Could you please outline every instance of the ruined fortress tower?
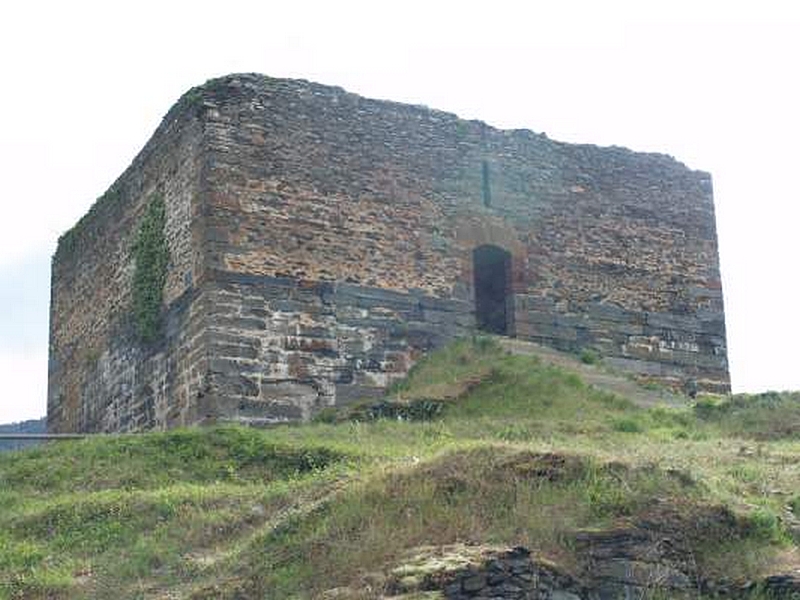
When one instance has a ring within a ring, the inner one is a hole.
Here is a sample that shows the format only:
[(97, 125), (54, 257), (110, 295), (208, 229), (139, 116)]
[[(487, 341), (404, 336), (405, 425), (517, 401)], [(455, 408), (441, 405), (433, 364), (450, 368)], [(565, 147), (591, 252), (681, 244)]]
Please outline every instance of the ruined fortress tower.
[(190, 90), (177, 102), (135, 160), (82, 220), (61, 238), (52, 266), (48, 427), (55, 432), (129, 431), (221, 420), (276, 422), (309, 418), (318, 409), (377, 394), (428, 349), (479, 328), (573, 351), (589, 348), (603, 356), (606, 364), (677, 387), (694, 380), (702, 390), (729, 389), (724, 318), (710, 175), (689, 169), (668, 156), (556, 142), (526, 130), (505, 131), (428, 108), (362, 98), (334, 87), (254, 75), (230, 75)]

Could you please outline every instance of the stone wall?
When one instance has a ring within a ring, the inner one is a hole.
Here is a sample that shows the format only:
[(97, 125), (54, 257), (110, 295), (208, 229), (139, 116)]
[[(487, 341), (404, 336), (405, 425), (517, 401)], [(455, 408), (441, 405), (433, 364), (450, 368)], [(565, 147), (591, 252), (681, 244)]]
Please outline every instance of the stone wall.
[(427, 108), (366, 99), (333, 87), (254, 76), (234, 76), (203, 87), (210, 183), (209, 256), (214, 268), (231, 272), (319, 281), (337, 281), (474, 302), (472, 250), (483, 244), (494, 244), (512, 253), (509, 333), (574, 352), (589, 346), (623, 369), (676, 386), (695, 379), (703, 390), (724, 391), (729, 388), (724, 318), (710, 177), (663, 155), (634, 153), (626, 149), (564, 144), (527, 131), (503, 131)]
[[(650, 380), (677, 387), (683, 387), (690, 379), (696, 381), (700, 389), (719, 393), (729, 391), (724, 321), (717, 312), (699, 311), (693, 315), (675, 313), (626, 310), (617, 305), (598, 302), (588, 302), (579, 307), (572, 306), (560, 307), (552, 300), (528, 295), (515, 295), (515, 330), (518, 337), (531, 340), (566, 351), (577, 351), (583, 348), (591, 348), (604, 357), (605, 364)], [(705, 290), (710, 297), (714, 290)], [(721, 303), (721, 291), (718, 295)]]
[[(504, 131), (427, 108), (361, 98), (337, 88), (255, 75), (236, 75), (214, 80), (183, 95), (135, 161), (82, 221), (62, 239), (53, 262), (49, 426), (52, 431), (132, 430), (223, 418), (260, 422), (310, 417), (318, 408), (376, 394), (426, 350), (475, 326), (474, 249), (489, 244), (508, 252), (506, 304), (507, 333), (572, 351), (592, 347), (614, 365), (677, 386), (696, 379), (702, 389), (728, 389), (724, 320), (710, 177), (662, 155), (560, 143), (527, 131)], [(163, 309), (168, 325), (157, 343), (138, 343), (131, 327), (132, 244), (146, 204), (155, 192), (164, 196), (167, 212), (166, 234), (171, 255)]]
[(216, 271), (214, 288), (209, 298), (211, 308), (208, 324), (209, 382), (215, 398), (206, 404), (210, 412), (204, 417), (258, 424), (307, 419), (324, 407), (377, 396), (395, 379), (401, 377), (423, 352), (441, 345), (446, 341), (469, 333), (473, 321), (468, 303), (442, 299), (418, 293), (408, 293), (337, 282), (301, 282), (294, 279)]
[[(198, 349), (201, 316), (193, 305), (199, 295), (194, 284), (203, 277), (199, 213), (201, 123), (178, 105), (169, 112), (155, 134), (132, 164), (76, 226), (62, 237), (52, 263), (48, 405), (48, 429), (53, 432), (86, 431), (120, 431), (191, 422), (187, 409), (194, 394), (186, 380), (199, 380), (204, 369)], [(164, 293), (165, 334), (156, 344), (144, 345), (135, 340), (131, 297), (134, 266), (133, 247), (143, 213), (155, 193), (164, 198), (166, 210), (165, 236), (171, 253)]]
[[(164, 316), (164, 333), (158, 343), (143, 345), (130, 327), (121, 327), (111, 332), (106, 347), (96, 360), (81, 370), (80, 404), (77, 414), (77, 430), (92, 432), (124, 432), (166, 428), (196, 423), (204, 417), (199, 411), (208, 382), (207, 358), (205, 348), (207, 301), (202, 292), (190, 289), (180, 298), (171, 303)], [(50, 430), (61, 430), (65, 427), (49, 419)]]

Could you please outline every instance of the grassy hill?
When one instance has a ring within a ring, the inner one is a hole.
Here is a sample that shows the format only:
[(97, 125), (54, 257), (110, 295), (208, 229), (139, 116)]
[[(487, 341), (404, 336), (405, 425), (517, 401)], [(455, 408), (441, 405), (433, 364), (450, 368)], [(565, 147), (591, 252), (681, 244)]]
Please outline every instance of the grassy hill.
[[(459, 341), (422, 361), (383, 401), (322, 414), (316, 423), (259, 430), (226, 427), (64, 442), (0, 456), (0, 598), (431, 598), (472, 597), (472, 584), (490, 586), (493, 575), (484, 569), (505, 568), (518, 584), (535, 576), (565, 587), (556, 598), (586, 598), (592, 590), (606, 590), (604, 598), (623, 597), (632, 590), (645, 598), (792, 597), (793, 576), (800, 574), (800, 467), (800, 396), (791, 393), (704, 399), (681, 408), (646, 407), (586, 384), (577, 374), (530, 356), (507, 354), (491, 339)], [(515, 597), (512, 583), (504, 583), (504, 597)], [(530, 565), (515, 571), (522, 555)]]

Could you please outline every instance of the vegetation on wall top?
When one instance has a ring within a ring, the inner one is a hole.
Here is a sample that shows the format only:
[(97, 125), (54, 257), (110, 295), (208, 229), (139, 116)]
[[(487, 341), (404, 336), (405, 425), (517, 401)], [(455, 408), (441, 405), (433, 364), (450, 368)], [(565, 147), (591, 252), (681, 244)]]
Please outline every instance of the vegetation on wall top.
[(59, 237), (57, 249), (57, 254), (66, 253), (72, 254), (78, 247), (79, 241), (85, 234), (88, 229), (89, 223), (96, 219), (99, 213), (107, 207), (117, 202), (121, 197), (119, 190), (112, 187), (96, 200), (89, 210), (72, 228), (65, 232)]
[(137, 332), (143, 342), (150, 343), (158, 337), (161, 327), (161, 308), (169, 256), (169, 252), (164, 231), (166, 218), (165, 205), (162, 195), (153, 195), (141, 222), (133, 250), (134, 252), (135, 266), (133, 282), (133, 310)]

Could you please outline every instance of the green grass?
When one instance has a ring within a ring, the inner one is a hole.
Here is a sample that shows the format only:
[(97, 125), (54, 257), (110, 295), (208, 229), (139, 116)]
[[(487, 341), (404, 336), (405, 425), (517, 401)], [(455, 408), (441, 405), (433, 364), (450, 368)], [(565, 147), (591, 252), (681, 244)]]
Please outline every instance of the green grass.
[(89, 573), (91, 585), (123, 590), (144, 578), (154, 579), (160, 585), (171, 585), (194, 576), (197, 569), (184, 559), (187, 553), (237, 540), (241, 535), (264, 523), (270, 515), (295, 503), (298, 497), (311, 496), (338, 476), (350, 458), (343, 453), (314, 443), (302, 447), (272, 440), (262, 432), (237, 427), (206, 430), (185, 430), (168, 433), (91, 439), (78, 442), (68, 442), (0, 456), (0, 532), (0, 598), (45, 594), (92, 595), (103, 598), (103, 590), (81, 588), (81, 574)]
[(253, 542), (261, 550), (248, 552), (248, 560), (239, 566), (239, 579), (248, 583), (244, 588), (246, 597), (287, 597), (298, 589), (313, 597), (325, 588), (350, 583), (362, 572), (373, 572), (399, 559), (404, 550), (431, 543), (448, 544), (459, 542), (527, 545), (560, 557), (569, 552), (571, 530), (603, 526), (619, 516), (628, 516), (647, 505), (653, 493), (683, 498), (694, 495), (677, 479), (661, 471), (622, 471), (576, 457), (565, 458), (532, 453), (505, 446), (487, 446), (445, 453), (419, 467), (389, 471), (351, 488), (327, 510)]
[(418, 420), (365, 417), (363, 410), (349, 411), (328, 421), (261, 431), (230, 427), (60, 442), (24, 452), (0, 454), (0, 598), (147, 598), (169, 591), (179, 597), (312, 597), (339, 585), (379, 590), (382, 576), (411, 548), (460, 542), (526, 546), (568, 568), (575, 562), (575, 531), (600, 530), (643, 519), (671, 523), (675, 530), (699, 532), (692, 543), (695, 561), (709, 575), (756, 579), (798, 552), (786, 528), (787, 509), (800, 515), (800, 472), (796, 467), (800, 437), (790, 423), (800, 413), (796, 394), (777, 394), (702, 401), (682, 409), (641, 409), (627, 400), (588, 386), (580, 378), (530, 357), (506, 355), (491, 339), (460, 340), (420, 362), (387, 396), (385, 403), (410, 406), (423, 401), (442, 407)]
[(240, 428), (218, 428), (209, 430), (195, 429), (178, 430), (165, 434), (134, 435), (61, 442), (56, 446), (45, 446), (25, 452), (3, 454), (0, 470), (1, 489), (16, 494), (30, 494), (117, 489), (135, 490), (159, 488), (177, 482), (209, 483), (235, 481), (263, 482), (324, 467), (345, 458), (343, 454), (321, 444), (294, 445), (271, 439), (259, 431)]
[(754, 395), (744, 394), (738, 395), (724, 401), (714, 397), (701, 399), (695, 404), (695, 413), (698, 419), (717, 428), (723, 435), (744, 437), (759, 440), (770, 440), (778, 438), (800, 439), (800, 392), (787, 393), (768, 392)]

